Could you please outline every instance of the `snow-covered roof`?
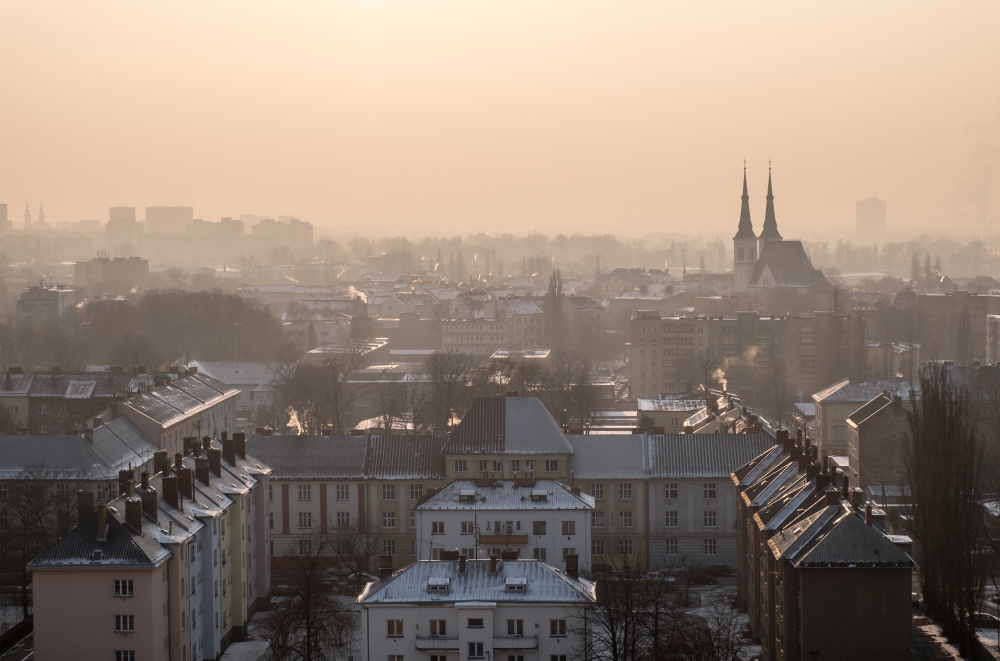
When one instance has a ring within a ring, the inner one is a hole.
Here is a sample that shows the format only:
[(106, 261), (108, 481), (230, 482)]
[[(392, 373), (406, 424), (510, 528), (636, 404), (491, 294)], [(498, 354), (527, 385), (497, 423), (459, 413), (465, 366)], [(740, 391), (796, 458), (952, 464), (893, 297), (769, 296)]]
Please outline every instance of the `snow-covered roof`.
[(489, 486), (477, 486), (477, 481), (467, 480), (456, 480), (414, 509), (421, 510), (589, 510), (594, 508), (594, 498), (587, 494), (574, 494), (569, 487), (553, 480), (536, 480), (534, 487), (520, 486), (513, 480), (497, 480)]

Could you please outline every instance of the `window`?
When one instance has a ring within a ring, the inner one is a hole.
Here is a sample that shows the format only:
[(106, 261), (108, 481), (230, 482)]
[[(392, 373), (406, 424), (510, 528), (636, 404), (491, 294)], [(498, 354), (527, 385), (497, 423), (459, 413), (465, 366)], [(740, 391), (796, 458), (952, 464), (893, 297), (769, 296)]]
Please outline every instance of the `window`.
[(534, 548), (533, 551), (534, 559), (544, 562), (547, 560), (547, 554), (545, 548)]
[(667, 500), (674, 500), (678, 498), (678, 485), (675, 483), (667, 483), (665, 486), (665, 496)]
[(336, 512), (336, 526), (339, 528), (347, 528), (350, 524), (350, 512)]
[(454, 472), (467, 472), (467, 460), (454, 460)]
[(717, 527), (717, 515), (715, 510), (706, 510), (704, 513), (704, 527)]
[(403, 620), (387, 620), (387, 637), (401, 637), (404, 635), (403, 624)]
[(603, 555), (605, 552), (605, 543), (603, 539), (592, 539), (592, 555)]
[(395, 484), (382, 484), (382, 500), (395, 500)]
[(468, 628), (484, 628), (484, 620), (481, 618), (469, 618), (467, 621)]
[(447, 631), (446, 620), (430, 620), (430, 636), (445, 636)]
[(558, 619), (550, 620), (550, 636), (566, 636), (566, 620)]
[(269, 528), (272, 529), (274, 528), (274, 513), (273, 511), (268, 513), (269, 524)]
[(678, 527), (678, 511), (674, 510), (667, 510), (665, 513), (665, 526), (669, 528), (674, 528)]
[(475, 525), (473, 521), (462, 521), (461, 524), (461, 534), (465, 535), (468, 534), (475, 534)]
[(432, 524), (432, 534), (439, 535), (444, 533), (444, 522), (438, 521), (434, 521)]
[(716, 555), (717, 551), (717, 539), (704, 539), (704, 551), (705, 555)]
[(632, 498), (632, 485), (629, 483), (620, 483), (619, 486), (619, 499), (627, 500)]
[(550, 661), (567, 661), (567, 655), (550, 655)]
[(507, 634), (513, 636), (524, 636), (524, 623), (523, 619), (507, 619)]
[(597, 500), (604, 500), (604, 483), (595, 483), (591, 485), (591, 495)]
[(38, 407), (38, 414), (41, 415), (46, 415), (47, 413), (47, 405), (43, 404), (39, 404)]
[(382, 512), (382, 527), (384, 528), (391, 529), (396, 527), (396, 518), (395, 512)]
[(419, 500), (423, 495), (423, 484), (410, 484), (410, 500)]
[[(387, 661), (404, 661), (404, 655), (395, 655), (389, 654), (391, 655), (387, 655)], [(445, 657), (442, 656), (441, 659), (443, 660)]]
[(533, 472), (534, 470), (534, 460), (525, 460), (525, 471), (528, 472)]
[(312, 526), (312, 521), (311, 512), (299, 512), (299, 529), (310, 529)]
[(311, 485), (306, 484), (304, 485), (298, 485), (298, 499), (301, 501), (307, 501), (311, 500)]
[(619, 513), (619, 523), (620, 527), (625, 528), (632, 528), (632, 512), (628, 511), (624, 511)]
[(116, 650), (115, 655), (115, 661), (135, 661), (135, 650)]
[(627, 538), (619, 539), (619, 554), (623, 556), (631, 556), (633, 553), (633, 544), (632, 540)]
[[(299, 540), (299, 554), (305, 556), (311, 555), (311, 540), (307, 539)], [(226, 593), (226, 583), (224, 580), (222, 584), (223, 590), (223, 597)]]
[(563, 561), (565, 562), (566, 557), (570, 555), (576, 555), (576, 551), (575, 547), (570, 547), (564, 548), (562, 550)]
[(678, 539), (665, 539), (665, 555), (678, 555)]
[(571, 535), (575, 535), (575, 521), (562, 521), (562, 535), (570, 536)]
[(715, 499), (717, 496), (716, 483), (704, 483), (703, 487), (704, 497), (706, 499)]
[(546, 521), (533, 521), (532, 526), (532, 534), (536, 536), (544, 536), (546, 533)]
[(446, 655), (431, 655), (430, 657), (430, 661), (447, 661), (447, 659)]
[(510, 460), (510, 469), (512, 473), (516, 473), (520, 472), (520, 460)]
[(396, 540), (383, 540), (383, 555), (394, 556), (396, 555)]
[(480, 642), (468, 642), (468, 658), (484, 658), (484, 643)]
[(133, 587), (133, 580), (131, 579), (122, 580), (116, 579), (114, 582), (114, 596), (119, 597), (130, 597), (134, 596)]
[(115, 615), (115, 632), (126, 632), (124, 633), (134, 632), (134, 615)]
[(349, 485), (345, 484), (336, 484), (336, 501), (349, 501)]
[(559, 472), (559, 460), (545, 460), (545, 472)]
[(479, 460), (478, 464), (480, 473), (485, 473), (489, 470), (488, 465), (489, 467), (489, 460)]
[(602, 511), (592, 511), (591, 515), (593, 528), (605, 528), (605, 513)]

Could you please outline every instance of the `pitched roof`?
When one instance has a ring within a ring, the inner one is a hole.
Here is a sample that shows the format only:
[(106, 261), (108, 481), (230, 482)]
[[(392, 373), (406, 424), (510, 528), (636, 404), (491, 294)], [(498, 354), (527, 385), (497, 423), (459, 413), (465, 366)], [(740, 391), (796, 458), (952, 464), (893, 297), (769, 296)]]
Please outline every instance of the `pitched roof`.
[(893, 402), (892, 398), (882, 393), (860, 407), (847, 417), (846, 422), (850, 425), (856, 427), (861, 424), (886, 407), (891, 405)]
[(17, 479), (33, 466), (38, 471), (33, 473), (39, 477), (49, 476), (53, 479), (69, 475), (85, 480), (117, 480), (117, 470), (109, 467), (108, 463), (82, 436), (72, 435), (8, 436), (0, 436), (0, 479)]
[(237, 396), (240, 391), (204, 374), (195, 373), (186, 375), (167, 384), (139, 394), (125, 402), (126, 405), (145, 415), (165, 428), (231, 397)]
[(35, 375), (34, 373), (10, 373), (11, 385), (10, 389), (6, 389), (6, 374), (0, 376), (0, 396), (26, 396), (30, 389)]
[(572, 450), (559, 426), (539, 400), (533, 397), (500, 397), (478, 397), (451, 436), (445, 448), (446, 453), (477, 453), (481, 454), (518, 453), (570, 453)]
[(774, 279), (774, 284), (769, 286), (778, 287), (827, 288), (829, 284), (822, 272), (814, 268), (800, 241), (785, 241), (773, 240), (766, 243), (760, 254), (750, 279), (751, 286), (762, 287), (761, 280), (766, 269)]
[(909, 401), (911, 386), (918, 400), (920, 396), (919, 385), (903, 381), (887, 381), (883, 380), (863, 381), (843, 379), (814, 394), (812, 398), (815, 403), (841, 402), (852, 403), (866, 403), (886, 391), (891, 392)]
[(442, 453), (447, 437), (442, 434), (406, 435), (373, 435), (369, 446), (366, 470), (368, 477), (374, 479), (394, 478), (399, 479), (441, 479), (445, 478), (444, 461)]
[(735, 485), (746, 485), (753, 484), (760, 476), (764, 474), (776, 463), (781, 460), (784, 454), (783, 447), (779, 444), (772, 447), (737, 469), (732, 472), (731, 476)]
[[(393, 573), (389, 578), (369, 583), (357, 600), (360, 605), (440, 603), (471, 602), (497, 602), (590, 604), (596, 600), (595, 584), (585, 579), (574, 579), (550, 566), (535, 560), (499, 561), (496, 573), (490, 573), (490, 560), (468, 560), (465, 573), (458, 572), (458, 561), (419, 561)], [(448, 578), (448, 589), (444, 592), (428, 592), (429, 578)], [(523, 579), (527, 582), (525, 590), (507, 590), (507, 579)]]
[(649, 474), (648, 453), (645, 434), (596, 434), (594, 435), (571, 435), (567, 437), (573, 450), (571, 465), (577, 479), (645, 479)]
[(650, 437), (651, 468), (653, 477), (676, 478), (721, 477), (729, 476), (736, 470), (773, 446), (771, 440), (764, 434), (680, 434), (676, 435), (655, 435)]
[(264, 436), (256, 435), (247, 440), (247, 452), (272, 468), (271, 480), (307, 479), (363, 479), (365, 475), (365, 462), (367, 447), (366, 436)]
[(240, 384), (268, 384), (276, 380), (278, 373), (279, 363), (247, 361), (239, 362), (224, 362), (192, 361), (189, 366), (198, 368), (198, 373), (206, 375), (222, 383), (231, 385)]
[[(567, 485), (552, 480), (536, 480), (534, 487), (518, 487), (515, 480), (498, 480), (491, 486), (477, 486), (475, 480), (456, 480), (451, 483), (419, 505), (415, 509), (424, 510), (591, 510), (594, 506), (594, 498), (586, 494), (575, 495)], [(542, 493), (546, 494), (544, 499), (537, 497)]]

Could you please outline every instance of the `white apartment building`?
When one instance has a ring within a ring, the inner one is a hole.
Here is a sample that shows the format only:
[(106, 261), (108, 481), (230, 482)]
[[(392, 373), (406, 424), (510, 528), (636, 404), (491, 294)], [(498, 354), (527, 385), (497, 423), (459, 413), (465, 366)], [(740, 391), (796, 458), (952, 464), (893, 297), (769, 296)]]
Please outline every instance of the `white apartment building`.
[(429, 658), (433, 661), (534, 661), (538, 660), (565, 661), (585, 655), (588, 642), (585, 615), (597, 599), (595, 585), (535, 560), (494, 560), (420, 561), (368, 585), (358, 598), (361, 614), (362, 648), (359, 661), (415, 661)]
[(594, 498), (553, 480), (542, 479), (484, 480), (456, 480), (415, 508), (418, 556), (422, 560), (437, 559), (442, 550), (458, 550), (473, 559), (501, 556), (503, 552), (516, 552), (521, 558), (531, 558), (565, 568), (565, 556), (572, 555), (579, 557), (579, 569), (590, 571), (591, 540), (590, 527)]

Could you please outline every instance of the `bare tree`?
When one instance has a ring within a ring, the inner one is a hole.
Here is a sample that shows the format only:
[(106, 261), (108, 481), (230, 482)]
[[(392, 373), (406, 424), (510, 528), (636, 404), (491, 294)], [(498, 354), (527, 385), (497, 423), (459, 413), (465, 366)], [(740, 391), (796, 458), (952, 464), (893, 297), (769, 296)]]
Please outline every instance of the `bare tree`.
[(426, 417), (434, 427), (444, 427), (450, 423), (453, 415), (457, 412), (464, 413), (477, 395), (475, 385), (484, 369), (481, 357), (457, 352), (443, 351), (435, 353), (428, 357), (427, 368), (429, 379), (426, 403)]
[(363, 265), (374, 253), (374, 246), (370, 240), (364, 237), (354, 237), (349, 244), (349, 249), (359, 263)]
[(324, 661), (338, 658), (337, 652), (349, 647), (358, 625), (356, 616), (334, 593), (325, 576), (332, 551), (329, 538), (321, 534), (301, 536), (293, 544), (290, 554), (285, 557), (286, 579), (273, 589), (273, 609), (263, 613), (261, 624), (265, 637), (270, 645), (270, 658), (275, 661)]
[(378, 523), (365, 519), (350, 518), (346, 520), (331, 521), (326, 535), (327, 545), (326, 550), (352, 571), (355, 577), (356, 587), (359, 593), (364, 584), (363, 574), (367, 572), (372, 562), (382, 551), (383, 541)]
[(331, 425), (335, 434), (345, 434), (355, 422), (353, 412), (354, 406), (366, 393), (365, 386), (352, 382), (352, 378), (364, 362), (363, 353), (355, 343), (344, 346), (341, 352), (332, 354), (322, 366), (308, 364), (300, 365), (293, 374), (282, 382), (278, 389), (278, 396), (282, 403), (293, 408), (308, 431), (317, 433), (326, 425)]

